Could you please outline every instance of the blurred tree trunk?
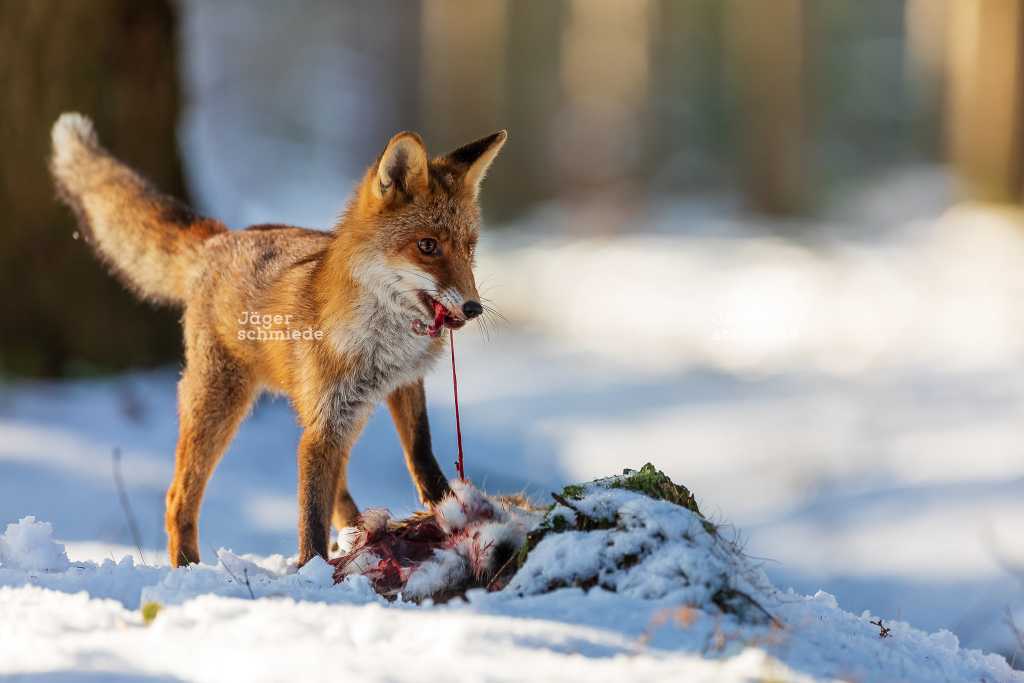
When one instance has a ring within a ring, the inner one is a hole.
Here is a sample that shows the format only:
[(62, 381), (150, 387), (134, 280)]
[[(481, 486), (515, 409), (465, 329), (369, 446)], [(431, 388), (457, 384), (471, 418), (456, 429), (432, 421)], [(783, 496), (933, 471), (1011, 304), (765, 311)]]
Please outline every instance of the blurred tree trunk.
[[(510, 125), (502, 119), (505, 76), (506, 25), (509, 8), (508, 0), (429, 0), (422, 5), (422, 67), (420, 94), (423, 114), (423, 132), (430, 154), (442, 154), (480, 137)], [(507, 177), (500, 162), (489, 177), (488, 185), (493, 190), (482, 194), (485, 203), (492, 196), (502, 196), (501, 186)]]
[[(560, 40), (566, 13), (564, 3), (547, 0), (517, 0), (509, 6), (506, 82), (502, 126), (508, 126), (510, 133), (510, 142), (505, 148), (492, 180), (496, 181), (493, 194), (502, 202), (496, 206), (498, 216), (511, 216), (530, 204), (557, 196), (560, 190), (553, 168), (554, 154), (551, 147), (559, 132), (554, 125), (560, 106)], [(528, 139), (527, 132), (535, 136)]]
[(423, 121), (431, 153), (442, 153), (464, 143), (493, 132), (501, 127), (500, 117), (504, 80), (505, 28), (508, 5), (507, 0), (477, 0), (473, 2), (458, 0), (431, 0), (424, 3), (422, 9), (423, 32), (422, 53), (423, 74), (421, 95), (427, 115)]
[[(424, 5), (403, 0), (362, 0), (358, 3), (340, 3), (332, 5), (333, 11), (353, 17), (357, 35), (347, 36), (344, 45), (353, 47), (373, 65), (373, 70), (362, 74), (371, 81), (373, 97), (367, 106), (372, 107), (372, 121), (361, 122), (360, 129), (373, 128), (378, 134), (372, 138), (370, 148), (359, 152), (360, 170), (366, 167), (383, 149), (390, 137), (403, 129), (416, 129), (423, 117), (421, 90), (415, 86), (421, 77)], [(395, 45), (405, 46), (403, 50), (395, 50)], [(350, 147), (342, 152), (353, 154)], [(443, 150), (431, 150), (439, 153)]]
[(169, 2), (124, 0), (0, 0), (0, 80), (4, 85), (5, 110), (0, 120), (0, 136), (5, 145), (0, 165), (0, 203), (6, 214), (0, 231), (0, 289), (3, 305), (0, 315), (0, 374), (56, 375), (163, 363), (177, 356), (181, 336), (174, 312), (154, 310), (133, 300), (100, 266), (84, 243), (73, 239), (74, 223), (68, 211), (56, 203), (47, 170), (50, 128), (60, 111), (77, 110), (93, 117), (105, 144), (168, 191), (181, 195), (182, 185), (174, 136), (179, 106), (174, 15)]
[(731, 121), (729, 92), (723, 81), (720, 63), (723, 39), (723, 14), (719, 0), (658, 0), (653, 17), (651, 79), (652, 133), (646, 143), (652, 163), (647, 178), (652, 191), (673, 195), (688, 192), (717, 192), (723, 181), (723, 159), (733, 155), (734, 142), (728, 132)]
[(806, 145), (807, 133), (804, 90), (807, 43), (804, 0), (774, 0), (770, 2), (732, 0), (725, 6), (730, 59), (739, 97), (743, 190), (752, 209), (773, 214), (799, 213), (806, 205)]
[(949, 91), (947, 103), (947, 149), (950, 158), (965, 182), (967, 191), (972, 198), (987, 201), (1020, 203), (1022, 196), (1022, 160), (1024, 141), (1024, 75), (1022, 71), (1024, 43), (1024, 0), (976, 0), (972, 2), (951, 2), (948, 38)]
[(904, 13), (906, 40), (907, 84), (914, 96), (917, 113), (915, 117), (913, 133), (919, 145), (929, 158), (937, 158), (943, 147), (943, 125), (948, 56), (947, 41), (951, 0), (907, 0)]
[(650, 107), (652, 26), (656, 8), (651, 0), (571, 0), (565, 30), (562, 37), (561, 77), (564, 105), (558, 120), (553, 146), (557, 155), (560, 188), (573, 205), (577, 214), (570, 223), (589, 232), (615, 232), (630, 224), (636, 224), (635, 213), (646, 205), (648, 193), (636, 184), (636, 178), (644, 175), (651, 162), (645, 142), (650, 132), (651, 111)]

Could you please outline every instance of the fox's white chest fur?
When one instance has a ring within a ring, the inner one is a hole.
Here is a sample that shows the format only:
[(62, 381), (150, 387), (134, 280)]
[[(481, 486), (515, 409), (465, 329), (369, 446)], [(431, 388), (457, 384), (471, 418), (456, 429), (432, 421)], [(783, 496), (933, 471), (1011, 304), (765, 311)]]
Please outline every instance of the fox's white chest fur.
[(412, 332), (412, 322), (419, 312), (397, 302), (393, 305), (384, 305), (376, 301), (369, 301), (361, 309), (356, 323), (357, 329), (349, 337), (346, 350), (350, 358), (356, 361), (352, 379), (363, 386), (380, 400), (397, 387), (410, 383), (422, 377), (436, 358), (437, 344), (429, 337)]
[(344, 342), (344, 351), (351, 359), (359, 359), (360, 375), (367, 385), (382, 392), (378, 400), (394, 389), (422, 377), (436, 357), (439, 346), (431, 338), (412, 332), (413, 321), (424, 316), (414, 292), (418, 288), (422, 288), (425, 283), (410, 278), (410, 269), (393, 270), (379, 260), (366, 260), (353, 270), (363, 289), (356, 308), (356, 314)]
[(330, 340), (335, 352), (345, 358), (348, 371), (322, 399), (321, 407), (323, 418), (340, 425), (348, 418), (366, 413), (396, 389), (422, 378), (436, 360), (440, 346), (432, 338), (412, 332), (412, 320), (424, 316), (413, 300), (385, 278), (376, 281), (374, 288), (364, 292), (357, 303), (354, 316), (331, 331)]

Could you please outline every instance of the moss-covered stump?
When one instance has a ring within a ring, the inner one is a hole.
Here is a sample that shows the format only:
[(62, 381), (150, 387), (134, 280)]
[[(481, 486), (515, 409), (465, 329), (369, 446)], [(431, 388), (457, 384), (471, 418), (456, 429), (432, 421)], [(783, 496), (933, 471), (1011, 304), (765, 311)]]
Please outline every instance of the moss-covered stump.
[(768, 583), (761, 571), (748, 562), (736, 544), (722, 537), (715, 525), (703, 516), (690, 490), (675, 483), (649, 463), (638, 471), (626, 470), (622, 475), (568, 486), (553, 495), (554, 503), (494, 583), (520, 595), (534, 595), (566, 587), (577, 587), (588, 590), (595, 587), (640, 598), (669, 600), (711, 612), (730, 614), (747, 623), (767, 623), (775, 621), (755, 598)]

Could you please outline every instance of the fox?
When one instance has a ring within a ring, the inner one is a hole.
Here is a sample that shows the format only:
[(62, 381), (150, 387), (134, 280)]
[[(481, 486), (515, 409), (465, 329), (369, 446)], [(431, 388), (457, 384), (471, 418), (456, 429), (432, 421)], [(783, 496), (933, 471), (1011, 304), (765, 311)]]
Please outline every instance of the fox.
[(184, 364), (177, 390), (179, 424), (173, 477), (166, 495), (165, 522), (169, 562), (176, 567), (200, 562), (198, 526), (201, 502), (210, 477), (256, 398), (265, 391), (286, 395), (302, 429), (298, 447), (298, 561), (301, 566), (317, 555), (327, 559), (331, 524), (340, 529), (353, 525), (360, 513), (346, 482), (350, 451), (375, 407), (386, 401), (419, 499), (427, 507), (438, 504), (451, 490), (433, 452), (423, 377), (445, 350), (444, 329), (457, 330), (485, 312), (473, 274), (481, 222), (480, 185), (509, 135), (504, 129), (431, 159), (419, 134), (405, 130), (393, 136), (357, 184), (330, 232), (271, 223), (233, 230), (161, 191), (102, 146), (88, 117), (70, 111), (59, 116), (52, 129), (49, 166), (58, 197), (76, 217), (80, 234), (111, 273), (141, 299), (182, 310)]

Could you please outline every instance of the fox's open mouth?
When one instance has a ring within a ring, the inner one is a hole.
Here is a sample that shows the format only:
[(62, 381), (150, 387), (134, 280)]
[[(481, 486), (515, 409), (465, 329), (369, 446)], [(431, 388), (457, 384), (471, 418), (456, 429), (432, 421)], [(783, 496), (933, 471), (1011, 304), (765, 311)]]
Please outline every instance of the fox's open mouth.
[(413, 319), (412, 328), (416, 334), (438, 337), (444, 328), (458, 329), (465, 325), (465, 320), (451, 315), (448, 308), (425, 292), (420, 291), (419, 296), (421, 301), (427, 309), (433, 313), (433, 320), (429, 324), (420, 319)]

